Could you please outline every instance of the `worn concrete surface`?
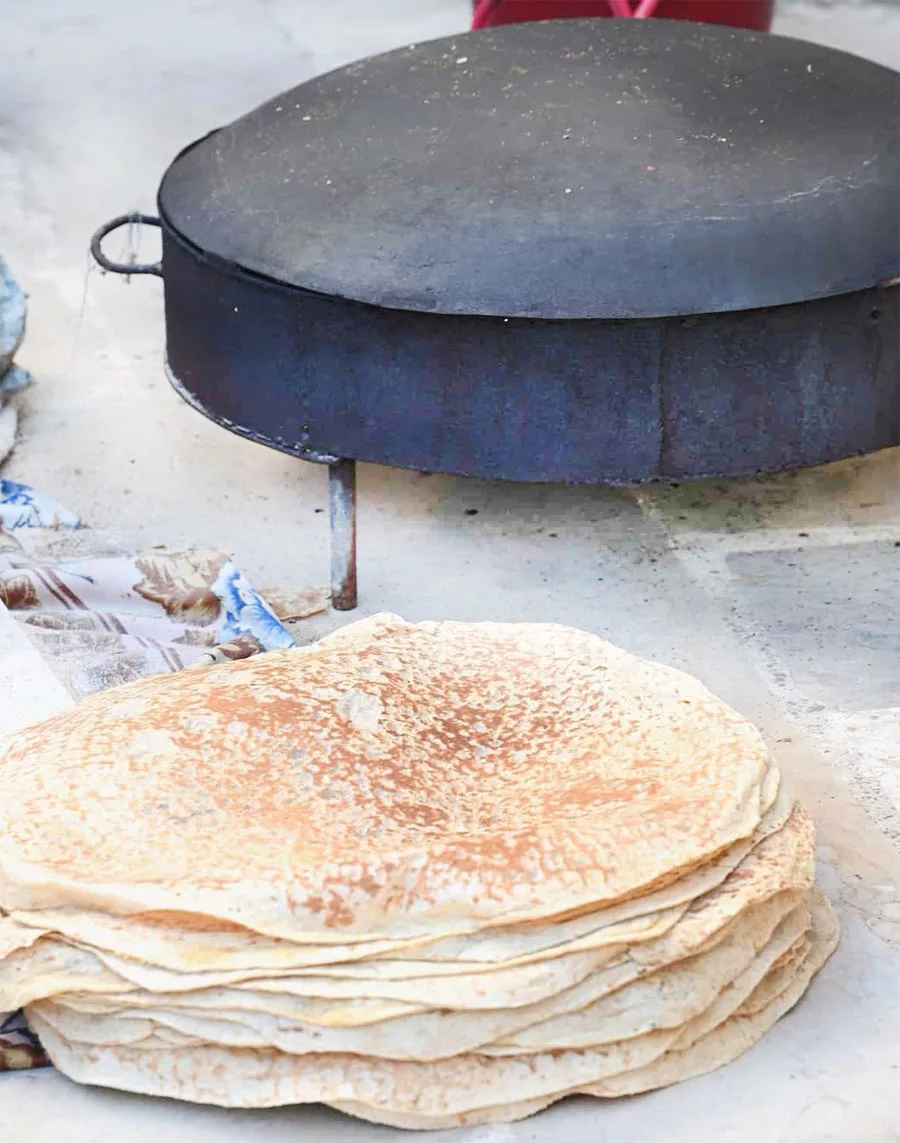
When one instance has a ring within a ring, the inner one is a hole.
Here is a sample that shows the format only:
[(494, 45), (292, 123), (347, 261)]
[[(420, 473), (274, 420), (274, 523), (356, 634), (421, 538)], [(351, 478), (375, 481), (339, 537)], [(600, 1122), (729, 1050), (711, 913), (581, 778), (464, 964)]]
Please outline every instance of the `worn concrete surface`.
[[(893, 706), (900, 691), (900, 609), (897, 605), (897, 585), (900, 574), (900, 541), (803, 547), (785, 551), (734, 552), (726, 561), (750, 616), (784, 662), (800, 694), (825, 705), (855, 710)], [(822, 645), (840, 649), (840, 655), (822, 654)]]
[[(362, 467), (360, 494), (361, 612), (390, 608), (408, 616), (552, 620), (586, 626), (640, 653), (687, 668), (762, 725), (819, 820), (824, 874), (841, 905), (847, 939), (806, 1002), (753, 1053), (726, 1071), (664, 1093), (609, 1106), (573, 1104), (525, 1125), (460, 1133), (466, 1143), (579, 1138), (634, 1143), (749, 1139), (880, 1143), (900, 1139), (900, 855), (900, 670), (897, 655), (900, 571), (900, 449), (782, 477), (617, 491), (512, 486)], [(127, 209), (150, 209), (160, 173), (183, 144), (303, 77), (372, 51), (465, 28), (467, 0), (333, 0), (327, 7), (308, 0), (162, 0), (152, 9), (105, 0), (45, 0), (31, 7), (0, 0), (0, 249), (31, 296), (29, 334), (19, 358), (40, 383), (29, 396), (21, 443), (3, 474), (32, 483), (74, 508), (97, 527), (120, 530), (131, 543), (229, 547), (258, 584), (321, 582), (328, 572), (325, 473), (231, 437), (190, 411), (168, 388), (161, 366), (163, 331), (159, 283), (103, 276), (87, 267), (86, 242), (96, 224)], [(0, 1079), (0, 1118), (31, 1141), (179, 1140), (324, 1138), (343, 1140), (408, 1138), (314, 1111), (243, 1115), (79, 1090), (50, 1073)], [(777, 30), (843, 47), (900, 68), (900, 6), (896, 3), (782, 4)], [(325, 617), (307, 623), (306, 638), (343, 619)]]

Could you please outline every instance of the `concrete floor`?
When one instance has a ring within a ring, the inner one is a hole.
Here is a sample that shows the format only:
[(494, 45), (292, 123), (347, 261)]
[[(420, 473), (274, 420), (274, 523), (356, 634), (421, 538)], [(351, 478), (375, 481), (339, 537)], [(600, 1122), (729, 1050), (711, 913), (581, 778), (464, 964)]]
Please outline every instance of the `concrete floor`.
[[(520, 1128), (465, 1133), (468, 1142), (563, 1138), (572, 1123), (591, 1140), (693, 1140), (708, 1139), (825, 1140), (871, 1143), (900, 1139), (900, 1037), (895, 1016), (900, 998), (900, 449), (786, 477), (632, 491), (520, 487), (362, 467), (360, 494), (361, 613), (389, 608), (410, 617), (555, 620), (592, 629), (637, 652), (687, 668), (761, 724), (820, 819), (824, 869), (841, 903), (848, 937), (834, 968), (782, 1036), (719, 1076), (613, 1109), (560, 1112)], [(31, 296), (29, 334), (20, 357), (40, 383), (29, 395), (20, 444), (3, 474), (29, 482), (137, 545), (226, 547), (258, 585), (322, 583), (327, 573), (325, 472), (231, 437), (187, 408), (171, 391), (163, 375), (161, 291), (157, 281), (103, 276), (87, 264), (86, 241), (99, 222), (129, 209), (151, 209), (159, 176), (181, 145), (310, 75), (372, 51), (465, 29), (468, 0), (330, 0), (161, 0), (152, 8), (105, 0), (45, 0), (32, 6), (0, 0), (0, 249)], [(76, 1090), (51, 1072), (0, 1081), (0, 1111), (30, 1140), (170, 1139), (173, 1131), (196, 1143), (249, 1129), (275, 1141), (330, 1126), (336, 1139), (376, 1138), (369, 1129), (324, 1115), (233, 1117)], [(895, 3), (782, 4), (777, 31), (830, 44), (900, 67), (900, 7)], [(310, 638), (335, 617), (309, 622)]]

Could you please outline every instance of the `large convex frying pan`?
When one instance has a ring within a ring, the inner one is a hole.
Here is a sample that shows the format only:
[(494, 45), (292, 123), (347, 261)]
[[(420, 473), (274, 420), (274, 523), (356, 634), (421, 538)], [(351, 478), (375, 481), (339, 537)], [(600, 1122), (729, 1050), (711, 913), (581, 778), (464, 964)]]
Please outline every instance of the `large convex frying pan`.
[(900, 443), (900, 158), (900, 89), (897, 73), (841, 52), (754, 32), (668, 21), (571, 21), (510, 25), (376, 56), (304, 83), (182, 151), (164, 176), (158, 198), (164, 257), (160, 266), (115, 266), (103, 256), (99, 242), (121, 219), (98, 231), (94, 252), (106, 268), (164, 277), (168, 368), (175, 387), (193, 405), (233, 432), (332, 468), (335, 604), (355, 606), (353, 460), (522, 481), (625, 482), (772, 471), (826, 461)]

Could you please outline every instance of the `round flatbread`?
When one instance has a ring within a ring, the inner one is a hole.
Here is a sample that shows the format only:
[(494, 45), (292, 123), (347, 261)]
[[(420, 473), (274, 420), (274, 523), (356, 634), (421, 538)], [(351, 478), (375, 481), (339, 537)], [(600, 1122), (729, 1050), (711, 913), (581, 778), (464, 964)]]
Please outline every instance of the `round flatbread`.
[(153, 677), (92, 696), (71, 710), (16, 734), (0, 747), (0, 907), (29, 910), (66, 906), (176, 920), (187, 914), (230, 921), (269, 936), (322, 944), (448, 936), (493, 926), (548, 919), (630, 897), (669, 883), (751, 834), (778, 793), (770, 758), (758, 730), (691, 677), (628, 654), (589, 634), (554, 625), (436, 623), (408, 624), (389, 616), (309, 650), (276, 652), (203, 670)]

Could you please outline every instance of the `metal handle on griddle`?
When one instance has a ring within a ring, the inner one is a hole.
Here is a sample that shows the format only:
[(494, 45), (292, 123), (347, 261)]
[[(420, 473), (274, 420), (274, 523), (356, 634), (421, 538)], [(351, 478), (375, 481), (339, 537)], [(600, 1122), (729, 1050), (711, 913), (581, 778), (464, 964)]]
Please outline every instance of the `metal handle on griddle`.
[(162, 263), (141, 263), (124, 264), (111, 261), (102, 251), (102, 241), (115, 230), (125, 225), (145, 225), (161, 227), (161, 222), (158, 217), (137, 213), (131, 213), (116, 217), (99, 228), (92, 237), (90, 247), (93, 258), (101, 267), (107, 271), (128, 276), (135, 274), (148, 274), (163, 277)]

